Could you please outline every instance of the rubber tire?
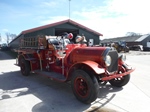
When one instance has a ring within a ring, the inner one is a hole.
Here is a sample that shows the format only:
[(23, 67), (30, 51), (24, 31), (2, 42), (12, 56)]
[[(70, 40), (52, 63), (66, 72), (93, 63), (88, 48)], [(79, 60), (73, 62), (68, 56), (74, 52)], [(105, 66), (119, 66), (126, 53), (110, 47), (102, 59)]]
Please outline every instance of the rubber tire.
[[(73, 92), (77, 99), (83, 103), (88, 104), (89, 104), (97, 99), (99, 92), (99, 85), (97, 80), (95, 76), (92, 76), (92, 79), (89, 75), (89, 74), (82, 70), (76, 70), (73, 72), (73, 76), (71, 80), (71, 84)], [(76, 86), (76, 82), (75, 81), (79, 78), (81, 78), (85, 80), (86, 82), (86, 86), (87, 84), (88, 91), (86, 96), (82, 96), (78, 94), (81, 94), (77, 92)]]
[(27, 61), (23, 58), (21, 58), (20, 63), (20, 69), (23, 76), (29, 76), (30, 74), (30, 65), (28, 61)]
[[(130, 79), (130, 74), (126, 75), (120, 78), (116, 78), (109, 81), (109, 82), (112, 86), (119, 87), (125, 86), (129, 81)], [(124, 68), (125, 68), (125, 67), (124, 66)], [(119, 79), (121, 80), (118, 80)]]

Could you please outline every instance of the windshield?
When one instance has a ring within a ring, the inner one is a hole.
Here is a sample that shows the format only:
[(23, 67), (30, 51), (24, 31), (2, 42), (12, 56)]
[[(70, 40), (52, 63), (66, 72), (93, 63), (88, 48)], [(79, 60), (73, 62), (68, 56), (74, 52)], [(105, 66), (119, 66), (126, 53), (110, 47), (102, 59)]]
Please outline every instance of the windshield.
[[(63, 42), (62, 38), (61, 40), (59, 40), (55, 38), (49, 38), (48, 41), (49, 45), (50, 44), (58, 45), (63, 43)], [(70, 44), (70, 40), (68, 39), (64, 39), (64, 45)]]
[(59, 41), (55, 38), (49, 38), (48, 41), (48, 43), (56, 45), (59, 45)]

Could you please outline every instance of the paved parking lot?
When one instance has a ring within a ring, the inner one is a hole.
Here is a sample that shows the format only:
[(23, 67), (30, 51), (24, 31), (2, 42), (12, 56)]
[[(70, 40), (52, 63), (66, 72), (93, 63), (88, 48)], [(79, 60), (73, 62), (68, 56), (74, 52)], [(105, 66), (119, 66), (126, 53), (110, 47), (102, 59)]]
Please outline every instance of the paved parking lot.
[(149, 107), (150, 101), (150, 73), (149, 69), (150, 65), (150, 52), (142, 52), (136, 51), (134, 52), (127, 53), (127, 58), (130, 63), (131, 64), (136, 67), (136, 70), (132, 73), (130, 82), (126, 86), (122, 88), (115, 88), (107, 84), (106, 86), (100, 87), (100, 92), (99, 96), (96, 101), (88, 105), (82, 104), (75, 98), (71, 89), (70, 84), (64, 83), (59, 83), (48, 79), (44, 77), (39, 75), (33, 74), (28, 77), (22, 76), (20, 72), (20, 68), (14, 65), (16, 59), (13, 59), (9, 56), (2, 52), (0, 52), (0, 112), (83, 112), (81, 111), (90, 112), (88, 111), (95, 112), (146, 112), (150, 111)]

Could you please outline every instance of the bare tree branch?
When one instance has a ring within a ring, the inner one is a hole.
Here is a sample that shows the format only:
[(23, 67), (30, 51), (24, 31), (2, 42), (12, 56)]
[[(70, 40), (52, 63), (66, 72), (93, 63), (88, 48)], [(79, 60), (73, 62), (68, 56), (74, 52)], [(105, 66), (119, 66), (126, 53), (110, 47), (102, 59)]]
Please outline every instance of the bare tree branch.
[(6, 42), (7, 40), (7, 44), (17, 36), (16, 34), (12, 34), (7, 32), (8, 33), (5, 33), (7, 38)]
[(10, 41), (10, 33), (6, 32), (8, 33), (5, 33), (7, 38), (7, 40), (6, 40), (8, 45), (9, 41)]

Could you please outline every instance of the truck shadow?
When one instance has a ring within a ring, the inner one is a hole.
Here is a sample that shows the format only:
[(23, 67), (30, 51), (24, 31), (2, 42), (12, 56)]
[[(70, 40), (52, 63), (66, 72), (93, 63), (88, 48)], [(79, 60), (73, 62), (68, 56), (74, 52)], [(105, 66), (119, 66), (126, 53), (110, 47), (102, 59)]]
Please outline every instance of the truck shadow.
[[(36, 98), (40, 99), (40, 102), (36, 104), (32, 107), (32, 111), (35, 112), (63, 112), (61, 111), (70, 112), (83, 112), (81, 111), (92, 112), (98, 111), (102, 108), (108, 103), (115, 97), (115, 93), (116, 91), (120, 91), (121, 89), (111, 87), (113, 86), (107, 85), (100, 87), (100, 93), (96, 101), (90, 104), (84, 104), (78, 101), (73, 94), (71, 87), (72, 86), (68, 83), (64, 83), (56, 82), (46, 78), (46, 77), (34, 74), (29, 75), (31, 76), (26, 77), (22, 76), (19, 70), (14, 72), (9, 72), (1, 74), (0, 75), (0, 101), (5, 99), (16, 98), (14, 97), (19, 97), (31, 94), (35, 96)], [(97, 108), (93, 105), (98, 104)], [(111, 95), (107, 96), (109, 93), (113, 93)], [(26, 99), (21, 99), (24, 100)], [(99, 111), (102, 112), (104, 111)]]

